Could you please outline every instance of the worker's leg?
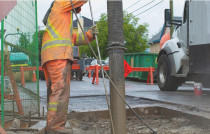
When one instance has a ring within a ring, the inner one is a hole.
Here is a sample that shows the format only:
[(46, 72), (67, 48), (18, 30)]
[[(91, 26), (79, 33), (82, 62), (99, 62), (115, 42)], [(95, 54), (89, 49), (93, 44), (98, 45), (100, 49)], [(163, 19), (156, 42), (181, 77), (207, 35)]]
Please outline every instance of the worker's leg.
[(45, 77), (47, 88), (47, 106), (49, 103), (49, 98), (52, 92), (51, 89), (51, 82), (48, 70), (47, 69), (45, 64), (43, 67), (43, 70)]
[[(51, 83), (49, 73), (46, 67), (46, 65), (44, 65), (43, 68), (43, 70), (45, 77), (47, 88), (47, 108), (49, 104), (49, 97), (52, 91), (51, 90)], [(45, 127), (36, 134), (45, 134), (46, 132), (46, 127)]]
[(50, 77), (49, 76), (51, 83), (51, 91), (52, 91), (49, 98), (48, 112), (47, 115), (47, 128), (46, 126), (47, 131), (50, 131), (63, 130), (65, 126), (67, 118), (68, 107), (70, 92), (70, 70), (71, 72), (70, 61), (68, 60), (57, 60), (53, 61), (50, 61), (45, 64), (47, 65), (45, 65)]

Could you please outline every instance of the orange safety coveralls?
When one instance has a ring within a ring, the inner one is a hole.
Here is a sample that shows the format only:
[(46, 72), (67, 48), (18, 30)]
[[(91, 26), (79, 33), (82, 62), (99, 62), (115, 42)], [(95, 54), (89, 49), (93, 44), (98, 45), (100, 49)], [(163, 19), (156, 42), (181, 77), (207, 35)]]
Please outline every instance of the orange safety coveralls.
[[(41, 62), (45, 76), (47, 85), (47, 100), (48, 104), (47, 123), (46, 130), (49, 131), (63, 130), (67, 119), (68, 106), (70, 94), (70, 76), (71, 68), (70, 61), (74, 61), (73, 52), (73, 47), (74, 45), (78, 46), (83, 44), (87, 44), (84, 35), (82, 33), (78, 34), (73, 34), (73, 14), (72, 10), (73, 8), (71, 4), (70, 0), (66, 1), (62, 0), (55, 0), (47, 21), (46, 27), (46, 31), (43, 36), (41, 52)], [(75, 8), (80, 7), (88, 1), (82, 0), (73, 0)], [(89, 41), (94, 40), (94, 36), (91, 30), (90, 30), (85, 33)]]

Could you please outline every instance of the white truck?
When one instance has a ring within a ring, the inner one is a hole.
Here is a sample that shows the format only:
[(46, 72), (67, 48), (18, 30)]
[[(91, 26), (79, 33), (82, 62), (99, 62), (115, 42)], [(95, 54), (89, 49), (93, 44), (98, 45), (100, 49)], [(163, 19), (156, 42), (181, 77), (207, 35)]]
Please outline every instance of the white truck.
[(158, 85), (161, 91), (176, 91), (180, 85), (186, 81), (192, 81), (204, 83), (202, 84), (207, 87), (210, 85), (210, 1), (187, 0), (185, 3), (183, 17), (182, 21), (175, 21), (171, 20), (171, 13), (169, 9), (165, 9), (165, 26), (171, 28), (172, 24), (176, 26), (173, 32), (171, 39), (165, 42), (158, 56), (158, 67), (157, 71), (158, 75), (157, 82), (158, 80)]

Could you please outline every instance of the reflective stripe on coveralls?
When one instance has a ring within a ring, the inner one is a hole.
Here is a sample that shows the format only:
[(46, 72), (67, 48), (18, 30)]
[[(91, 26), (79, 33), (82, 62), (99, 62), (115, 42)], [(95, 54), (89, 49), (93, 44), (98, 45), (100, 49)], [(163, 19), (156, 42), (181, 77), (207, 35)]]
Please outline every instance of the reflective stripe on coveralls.
[(48, 111), (57, 111), (57, 108), (59, 103), (55, 102), (49, 102), (48, 109)]
[[(72, 45), (72, 41), (69, 39), (64, 39), (60, 38), (60, 36), (53, 26), (50, 24), (50, 21), (48, 17), (48, 21), (46, 25), (46, 30), (53, 40), (51, 40), (47, 42), (43, 45), (42, 44), (41, 53), (45, 50), (49, 48), (56, 47), (65, 46), (70, 47), (74, 46)], [(71, 16), (72, 18), (72, 14), (71, 12)], [(71, 29), (71, 26), (70, 27)]]
[(49, 18), (48, 19), (46, 26), (46, 30), (51, 37), (52, 38), (60, 38), (60, 36), (53, 26), (51, 24)]
[(85, 44), (86, 41), (83, 33), (78, 33), (77, 36), (76, 41), (78, 46)]
[(46, 43), (42, 46), (41, 51), (42, 52), (45, 50), (49, 48), (63, 46), (71, 47), (74, 46), (71, 41), (72, 40), (66, 39), (56, 39), (52, 40)]
[[(70, 35), (72, 38), (73, 32), (73, 21), (72, 21), (71, 20), (70, 27)], [(73, 20), (73, 13), (71, 10), (71, 16), (69, 17)]]

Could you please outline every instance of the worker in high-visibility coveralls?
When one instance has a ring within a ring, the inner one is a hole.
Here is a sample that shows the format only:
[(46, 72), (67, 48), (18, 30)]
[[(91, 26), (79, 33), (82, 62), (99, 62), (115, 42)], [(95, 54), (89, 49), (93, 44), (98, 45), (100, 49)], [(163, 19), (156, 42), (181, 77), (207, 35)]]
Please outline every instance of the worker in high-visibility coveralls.
[[(73, 34), (73, 7), (70, 0), (55, 0), (52, 4), (44, 18), (48, 20), (42, 20), (46, 25), (46, 31), (43, 36), (41, 52), (41, 62), (45, 76), (47, 85), (47, 99), (48, 105), (47, 120), (46, 133), (66, 133), (71, 134), (70, 130), (66, 129), (65, 126), (67, 119), (67, 114), (69, 101), (70, 91), (70, 81), (71, 63), (74, 59), (73, 54), (73, 45), (77, 46), (87, 44), (85, 37), (82, 33), (78, 34)], [(93, 26), (90, 30), (85, 33), (87, 37), (90, 42), (94, 39), (95, 35), (98, 34), (98, 30), (96, 26)], [(87, 2), (87, 0), (72, 0), (77, 13), (81, 12), (81, 6)]]

